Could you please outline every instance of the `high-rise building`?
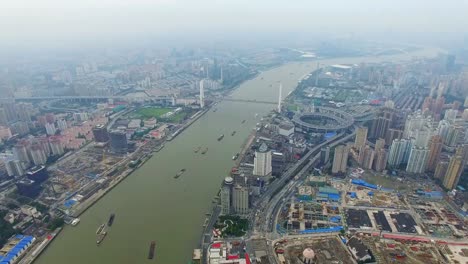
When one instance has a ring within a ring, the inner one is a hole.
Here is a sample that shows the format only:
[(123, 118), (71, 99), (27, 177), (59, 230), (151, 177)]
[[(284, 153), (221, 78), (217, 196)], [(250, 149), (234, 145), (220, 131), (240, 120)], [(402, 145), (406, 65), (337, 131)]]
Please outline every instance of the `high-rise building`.
[(389, 146), (393, 141), (393, 140), (397, 139), (401, 139), (403, 135), (403, 131), (399, 129), (397, 129), (389, 128), (385, 135), (385, 141)]
[(57, 120), (57, 125), (58, 129), (62, 130), (60, 131), (65, 131), (68, 127), (67, 123), (65, 119), (61, 119)]
[(272, 170), (272, 156), (271, 152), (268, 148), (268, 146), (264, 143), (263, 142), (256, 152), (255, 153), (254, 162), (254, 167), (253, 174), (259, 176), (266, 176), (271, 174)]
[(221, 210), (221, 214), (225, 215), (229, 215), (231, 212), (231, 198), (232, 188), (234, 180), (230, 177), (226, 177), (223, 183), (220, 193)]
[(12, 177), (13, 176), (21, 176), (25, 174), (25, 172), (21, 161), (17, 160), (12, 153), (2, 153), (0, 157), (0, 160), (4, 163), (8, 176)]
[(95, 141), (100, 143), (104, 143), (109, 141), (109, 135), (107, 129), (107, 127), (101, 124), (100, 124), (95, 127), (92, 130)]
[(13, 153), (15, 157), (15, 159), (20, 160), (20, 161), (25, 163), (28, 167), (31, 162), (30, 158), (29, 157), (27, 148), (28, 146), (28, 142), (26, 141), (19, 141), (13, 148)]
[(375, 155), (373, 167), (375, 171), (380, 172), (386, 169), (388, 154), (386, 150), (384, 149), (380, 149), (375, 151)]
[(468, 121), (468, 109), (464, 109), (462, 116), (462, 118), (464, 121)]
[(408, 138), (415, 137), (415, 135), (414, 135), (417, 131), (422, 130), (431, 126), (432, 120), (433, 119), (429, 116), (427, 117), (423, 115), (421, 111), (418, 111), (414, 113), (409, 115), (408, 116), (406, 120), (405, 125), (403, 136), (404, 138)]
[(47, 123), (55, 123), (55, 119), (56, 119), (54, 114), (52, 113), (47, 113), (45, 116)]
[(55, 135), (56, 131), (56, 128), (54, 123), (46, 123), (46, 125), (45, 126), (47, 135)]
[(443, 186), (448, 189), (454, 189), (458, 184), (461, 175), (464, 169), (464, 164), (465, 166), (466, 161), (463, 160), (464, 156), (463, 148), (461, 147), (457, 149), (455, 155), (450, 158), (450, 161), (448, 165), (446, 173), (443, 179)]
[(200, 108), (204, 108), (205, 104), (204, 99), (205, 101), (204, 94), (204, 79), (202, 79), (199, 84), (200, 88), (199, 95), (200, 104)]
[(457, 125), (451, 125), (448, 129), (447, 133), (444, 139), (445, 139), (444, 144), (450, 147), (454, 147), (456, 146), (464, 143), (465, 131), (463, 126)]
[(427, 160), (429, 156), (429, 149), (424, 147), (421, 147), (413, 146), (410, 153), (408, 163), (406, 169), (407, 172), (412, 173), (423, 173), (425, 170), (427, 162)]
[(450, 122), (454, 122), (455, 121), (458, 114), (458, 110), (448, 109), (447, 111), (446, 109), (444, 116), (444, 120), (446, 120)]
[(238, 185), (233, 188), (232, 201), (232, 206), (236, 214), (244, 215), (248, 214), (249, 206), (249, 195), (248, 188), (246, 187), (240, 186)]
[(277, 113), (281, 113), (282, 108), (281, 104), (282, 100), (282, 84), (280, 81), (279, 90), (278, 104), (277, 108), (278, 107), (277, 111), (279, 112)]
[(433, 135), (432, 130), (427, 127), (423, 127), (422, 129), (419, 129), (415, 131), (412, 133), (415, 140), (413, 141), (414, 146), (423, 148), (427, 147), (431, 136)]
[(12, 135), (17, 134), (21, 136), (28, 134), (30, 131), (30, 129), (27, 123), (22, 121), (20, 121), (18, 122), (13, 123), (10, 125), (11, 133), (14, 134)]
[(9, 127), (1, 126), (0, 127), (0, 138), (1, 140), (5, 140), (11, 138), (12, 136), (12, 135), (11, 131)]
[(375, 151), (377, 151), (383, 149), (384, 149), (385, 145), (385, 139), (381, 138), (380, 138), (376, 141), (375, 146)]
[(54, 136), (49, 138), (49, 141), (52, 154), (58, 156), (63, 154), (64, 152), (63, 143), (62, 145), (61, 137), (59, 136)]
[(43, 149), (40, 144), (32, 144), (30, 148), (30, 154), (34, 165), (42, 165), (46, 163), (47, 159), (47, 157)]
[(360, 149), (361, 147), (365, 147), (367, 140), (368, 127), (359, 127), (356, 132), (356, 134), (354, 146), (355, 148)]
[(434, 178), (443, 180), (447, 171), (449, 163), (449, 161), (444, 159), (445, 160), (441, 160), (437, 163), (434, 174)]
[(110, 138), (110, 147), (113, 152), (118, 153), (126, 153), (128, 150), (128, 146), (127, 139), (125, 131), (119, 130), (113, 130), (112, 132), (111, 130), (109, 134)]
[(342, 172), (342, 173), (346, 172), (349, 150), (347, 146), (343, 145), (340, 145), (335, 148), (334, 159), (333, 158), (332, 173), (334, 174)]
[(272, 175), (275, 176), (281, 176), (282, 171), (283, 172), (286, 162), (286, 158), (284, 154), (280, 152), (272, 152)]
[(403, 164), (406, 164), (408, 160), (412, 145), (411, 141), (406, 139), (395, 139), (392, 144), (389, 151), (388, 164), (391, 168), (396, 168)]
[(326, 146), (321, 148), (321, 160), (322, 164), (324, 164), (328, 163), (330, 155), (330, 147), (328, 146)]
[(371, 126), (370, 137), (373, 138), (384, 138), (386, 134), (386, 133), (390, 127), (392, 121), (384, 116), (380, 116), (375, 118), (374, 119)]
[(8, 121), (5, 109), (2, 106), (0, 109), (0, 125), (6, 126), (8, 125)]
[(16, 104), (16, 108), (18, 119), (18, 120), (26, 122), (31, 122), (31, 117), (33, 110), (34, 109), (32, 104), (30, 103), (26, 103), (22, 102)]
[(371, 169), (373, 164), (374, 158), (375, 153), (373, 149), (368, 146), (364, 146), (366, 147), (361, 147), (361, 150), (360, 150), (358, 159), (359, 165), (366, 169)]
[(426, 169), (429, 171), (433, 171), (436, 169), (442, 149), (443, 144), (442, 141), (442, 137), (439, 135), (434, 135), (433, 137), (432, 135), (429, 145), (429, 157), (427, 163)]

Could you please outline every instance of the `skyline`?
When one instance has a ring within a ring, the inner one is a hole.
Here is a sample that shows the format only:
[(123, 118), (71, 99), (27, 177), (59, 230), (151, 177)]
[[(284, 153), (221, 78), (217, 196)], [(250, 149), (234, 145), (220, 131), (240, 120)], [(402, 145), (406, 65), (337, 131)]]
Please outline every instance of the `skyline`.
[(414, 38), (424, 36), (445, 36), (449, 38), (466, 38), (468, 21), (463, 11), (468, 9), (468, 2), (457, 0), (447, 2), (435, 1), (378, 1), (366, 1), (353, 2), (338, 0), (323, 2), (296, 1), (292, 4), (285, 1), (221, 1), (207, 0), (197, 1), (175, 0), (163, 0), (155, 1), (141, 0), (129, 2), (124, 0), (112, 1), (65, 1), (47, 0), (40, 3), (22, 0), (0, 3), (0, 28), (3, 38), (0, 48), (9, 48), (11, 53), (17, 49), (66, 48), (70, 49), (86, 46), (94, 46), (117, 45), (125, 43), (132, 45), (144, 42), (163, 44), (209, 42), (235, 40), (239, 41), (253, 34), (255, 40), (267, 37), (280, 39), (284, 36), (291, 36), (291, 43), (296, 39), (307, 39), (314, 36), (323, 35), (344, 38), (360, 37), (366, 35), (378, 39), (389, 37)]

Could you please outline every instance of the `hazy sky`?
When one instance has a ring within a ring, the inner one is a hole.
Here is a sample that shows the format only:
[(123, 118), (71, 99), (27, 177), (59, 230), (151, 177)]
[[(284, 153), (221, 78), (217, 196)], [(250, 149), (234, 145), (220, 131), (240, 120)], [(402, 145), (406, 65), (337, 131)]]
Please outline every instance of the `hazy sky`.
[(468, 0), (304, 0), (128, 0), (0, 0), (0, 43), (10, 47), (57, 43), (73, 44), (123, 40), (130, 38), (138, 39), (163, 35), (188, 35), (205, 39), (214, 38), (225, 35), (245, 33), (299, 33), (330, 32), (337, 34), (361, 33), (382, 31), (387, 32), (419, 33), (424, 32), (466, 33), (468, 29)]

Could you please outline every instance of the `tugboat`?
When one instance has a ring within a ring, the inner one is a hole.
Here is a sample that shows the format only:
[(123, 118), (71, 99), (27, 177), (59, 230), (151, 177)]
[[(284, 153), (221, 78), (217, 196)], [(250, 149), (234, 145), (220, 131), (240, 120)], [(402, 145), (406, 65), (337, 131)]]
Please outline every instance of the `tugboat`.
[(150, 247), (149, 250), (148, 259), (153, 259), (154, 257), (156, 243), (155, 241), (151, 241)]
[(207, 153), (208, 149), (207, 147), (206, 149), (204, 149), (201, 153), (202, 155), (203, 153), (203, 155)]
[(233, 131), (231, 134), (231, 136), (234, 136), (236, 133), (236, 131)]
[(194, 153), (198, 153), (200, 151), (201, 147), (197, 147), (199, 148), (194, 149)]
[(101, 224), (98, 228), (96, 232), (96, 234), (100, 234), (104, 228), (105, 226), (105, 224)]
[(239, 156), (239, 153), (236, 153), (232, 158), (232, 160), (236, 160)]
[(180, 177), (186, 170), (185, 168), (181, 169), (174, 177), (176, 179)]
[(216, 139), (219, 141), (220, 141), (224, 138), (224, 134), (222, 134)]
[(109, 218), (108, 223), (107, 222), (108, 227), (111, 227), (113, 223), (115, 216), (115, 215), (116, 214), (112, 213)]

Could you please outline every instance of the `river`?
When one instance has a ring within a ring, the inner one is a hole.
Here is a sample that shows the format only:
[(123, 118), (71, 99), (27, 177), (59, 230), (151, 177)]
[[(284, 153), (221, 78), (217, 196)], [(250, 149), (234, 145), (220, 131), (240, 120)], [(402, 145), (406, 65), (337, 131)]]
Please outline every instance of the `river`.
[[(231, 158), (239, 150), (256, 123), (255, 112), (261, 116), (273, 109), (275, 105), (234, 102), (220, 102), (216, 112), (210, 111), (172, 141), (167, 143), (166, 147), (154, 156), (82, 215), (80, 224), (75, 227), (67, 226), (35, 262), (39, 264), (134, 264), (145, 263), (178, 264), (187, 263), (191, 258), (192, 251), (199, 241), (205, 214), (210, 210), (212, 200), (217, 193), (223, 178), (227, 175), (234, 163)], [(278, 94), (278, 81), (282, 80), (284, 97), (294, 88), (301, 77), (315, 69), (316, 61), (291, 63), (263, 72), (256, 77), (241, 84), (231, 95), (236, 98), (276, 101)], [(347, 58), (320, 60), (321, 65), (329, 64), (391, 61), (409, 59), (414, 56), (432, 56), (440, 51), (436, 49), (424, 49), (410, 54), (391, 56)], [(96, 230), (101, 223), (106, 222), (111, 212), (116, 214), (115, 220), (106, 238), (100, 246), (96, 246)], [(156, 241), (156, 256), (154, 260), (147, 260), (149, 244), (152, 239)], [(198, 146), (210, 148), (206, 155), (196, 154), (192, 150)], [(172, 178), (182, 167), (188, 170), (178, 179)], [(227, 136), (218, 143), (217, 138), (221, 133)], [(236, 135), (230, 135), (236, 129)], [(245, 119), (245, 124), (240, 123)]]

